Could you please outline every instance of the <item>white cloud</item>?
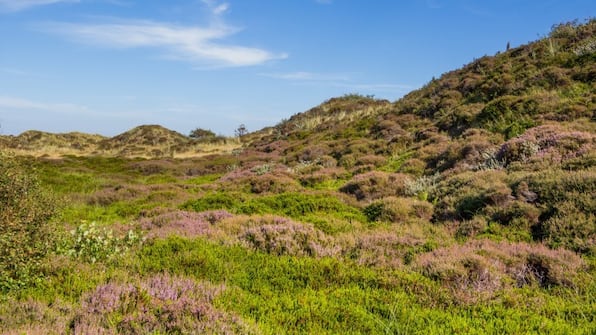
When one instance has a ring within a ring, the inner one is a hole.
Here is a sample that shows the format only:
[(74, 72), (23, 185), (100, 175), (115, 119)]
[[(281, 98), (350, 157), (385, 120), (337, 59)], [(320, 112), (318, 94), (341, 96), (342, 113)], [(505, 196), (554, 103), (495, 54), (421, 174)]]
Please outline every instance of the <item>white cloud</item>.
[(52, 103), (38, 102), (25, 99), (12, 97), (8, 96), (0, 96), (0, 109), (5, 109), (10, 111), (21, 110), (32, 110), (53, 112), (68, 113), (74, 113), (89, 112), (88, 107), (67, 103)]
[(173, 25), (159, 22), (127, 20), (114, 23), (90, 24), (66, 23), (53, 23), (44, 25), (43, 30), (71, 38), (79, 42), (99, 46), (117, 48), (134, 48), (147, 47), (160, 49), (167, 57), (200, 65), (229, 67), (257, 65), (271, 60), (288, 58), (286, 54), (275, 54), (262, 49), (236, 45), (227, 45), (219, 41), (240, 31), (223, 24), (219, 24), (206, 27)]
[(224, 3), (219, 5), (213, 9), (213, 13), (216, 15), (220, 15), (227, 11), (229, 9), (229, 5), (228, 3)]
[(9, 11), (14, 12), (28, 9), (32, 7), (44, 5), (48, 5), (63, 2), (79, 2), (79, 0), (0, 0), (0, 10)]

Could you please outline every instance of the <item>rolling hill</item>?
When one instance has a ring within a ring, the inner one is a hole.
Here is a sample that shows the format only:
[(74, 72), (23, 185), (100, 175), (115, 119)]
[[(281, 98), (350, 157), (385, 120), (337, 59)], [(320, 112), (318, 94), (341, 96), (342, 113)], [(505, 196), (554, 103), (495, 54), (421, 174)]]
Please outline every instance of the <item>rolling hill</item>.
[(142, 157), (146, 158), (155, 157), (198, 157), (208, 154), (229, 152), (241, 144), (234, 138), (215, 137), (204, 139), (194, 139), (158, 125), (142, 125), (110, 138), (99, 135), (93, 135), (77, 132), (61, 134), (56, 134), (32, 130), (24, 132), (17, 136), (0, 136), (0, 148), (24, 155), (60, 157), (65, 155), (90, 156)]

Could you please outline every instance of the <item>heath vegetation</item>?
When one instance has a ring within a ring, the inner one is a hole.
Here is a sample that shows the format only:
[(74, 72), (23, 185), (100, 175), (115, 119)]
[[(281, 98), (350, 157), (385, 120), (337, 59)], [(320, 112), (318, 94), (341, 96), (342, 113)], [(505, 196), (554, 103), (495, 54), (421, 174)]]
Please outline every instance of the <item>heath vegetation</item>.
[(186, 136), (158, 126), (142, 126), (112, 138), (75, 133), (53, 134), (32, 131), (0, 140), (0, 334), (577, 334), (596, 333), (596, 147), (595, 20), (555, 25), (548, 37), (474, 60), (460, 69), (448, 72), (393, 103), (354, 93), (332, 99), (262, 130), (250, 132), (241, 124), (234, 138), (222, 137), (199, 127)]

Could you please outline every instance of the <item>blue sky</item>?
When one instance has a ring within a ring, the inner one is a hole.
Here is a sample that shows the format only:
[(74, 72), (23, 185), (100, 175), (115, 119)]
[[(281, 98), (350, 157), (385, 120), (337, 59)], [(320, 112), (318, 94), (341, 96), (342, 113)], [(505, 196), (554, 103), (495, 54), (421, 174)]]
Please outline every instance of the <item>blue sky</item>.
[(333, 97), (351, 93), (370, 94), (393, 101), (447, 71), (458, 68), (474, 59), (504, 50), (508, 41), (514, 47), (546, 35), (553, 24), (592, 17), (596, 14), (596, 4), (591, 0), (511, 0), (489, 1), (455, 0), (198, 0), (0, 0), (0, 134), (16, 134), (29, 129), (57, 132), (81, 131), (112, 136), (142, 124), (159, 124), (186, 134), (197, 126), (230, 136), (241, 123), (252, 131), (271, 125)]

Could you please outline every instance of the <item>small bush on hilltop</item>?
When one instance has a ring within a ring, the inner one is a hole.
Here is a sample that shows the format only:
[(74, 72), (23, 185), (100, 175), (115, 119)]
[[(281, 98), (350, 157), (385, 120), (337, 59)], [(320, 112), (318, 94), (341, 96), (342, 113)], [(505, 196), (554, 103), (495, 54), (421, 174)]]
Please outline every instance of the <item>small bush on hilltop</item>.
[(0, 291), (8, 290), (20, 287), (27, 284), (37, 276), (37, 269), (41, 261), (50, 249), (52, 226), (49, 222), (55, 211), (55, 203), (41, 188), (39, 183), (35, 176), (13, 158), (0, 154)]

